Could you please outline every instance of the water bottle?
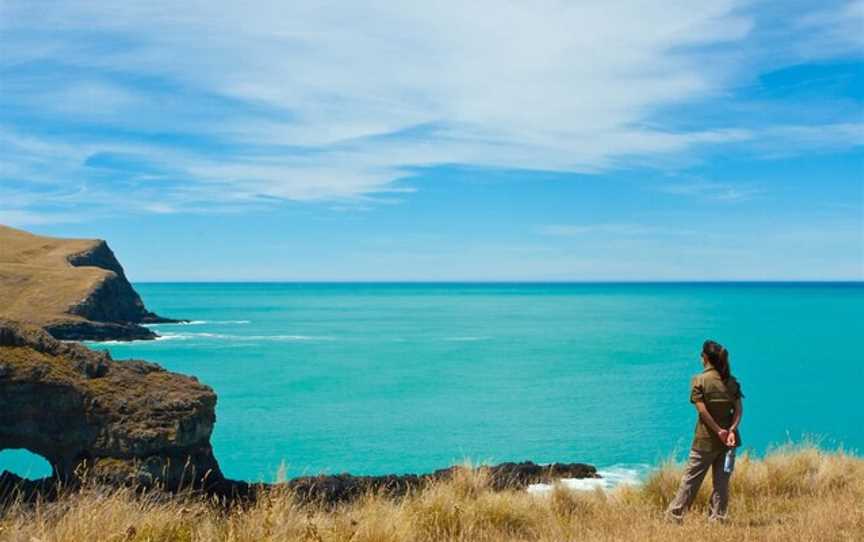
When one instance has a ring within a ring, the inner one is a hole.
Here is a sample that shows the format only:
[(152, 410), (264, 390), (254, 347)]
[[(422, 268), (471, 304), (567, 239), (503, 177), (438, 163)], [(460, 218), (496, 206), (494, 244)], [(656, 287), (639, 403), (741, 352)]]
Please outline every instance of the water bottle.
[(724, 464), (724, 473), (732, 473), (734, 468), (735, 458), (735, 448), (731, 446), (727, 451), (725, 455)]

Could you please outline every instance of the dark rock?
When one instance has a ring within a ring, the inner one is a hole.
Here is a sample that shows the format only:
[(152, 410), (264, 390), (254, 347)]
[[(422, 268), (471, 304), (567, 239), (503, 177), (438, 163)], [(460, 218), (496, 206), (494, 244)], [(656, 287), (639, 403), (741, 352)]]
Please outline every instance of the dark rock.
[(0, 381), (0, 449), (23, 448), (42, 456), (51, 464), (57, 481), (74, 482), (84, 475), (112, 485), (123, 484), (145, 487), (157, 486), (172, 490), (188, 487), (204, 487), (209, 481), (221, 481), (222, 475), (211, 448), (209, 440), (215, 421), (216, 393), (194, 379), (166, 371), (158, 365), (141, 361), (113, 361), (106, 352), (97, 352), (78, 344), (59, 342), (37, 327), (0, 320), (0, 364), (6, 369)]
[(414, 474), (373, 476), (356, 476), (346, 473), (333, 475), (306, 476), (292, 479), (286, 482), (287, 486), (292, 490), (301, 502), (318, 502), (326, 504), (333, 504), (352, 501), (369, 492), (379, 492), (385, 495), (393, 497), (404, 495), (410, 491), (421, 487), (424, 483), (433, 479), (432, 475), (423, 475), (419, 476)]
[(515, 488), (523, 488), (535, 483), (542, 483), (563, 478), (600, 478), (594, 466), (581, 463), (555, 463), (548, 465), (539, 465), (529, 461), (518, 463), (504, 463), (489, 467), (492, 487), (496, 489)]
[(115, 340), (119, 341), (150, 340), (159, 337), (156, 333), (146, 327), (130, 323), (114, 323), (79, 320), (46, 324), (43, 328), (55, 338), (70, 341), (102, 341)]
[[(173, 323), (179, 321), (161, 317), (146, 309), (143, 302), (126, 277), (122, 267), (112, 251), (104, 240), (98, 240), (87, 250), (68, 256), (67, 260), (73, 267), (95, 267), (109, 271), (101, 282), (96, 285), (89, 294), (77, 304), (70, 307), (69, 312), (95, 322), (122, 324), (127, 325), (145, 323)], [(121, 334), (125, 337), (128, 333), (121, 330)]]
[(25, 479), (13, 473), (3, 470), (0, 474), (0, 512), (4, 504), (18, 502), (30, 502), (38, 498), (51, 500), (57, 496), (57, 485), (51, 477), (35, 480), (31, 480)]
[[(334, 504), (353, 500), (369, 492), (378, 492), (391, 497), (401, 496), (430, 482), (450, 480), (453, 475), (466, 467), (460, 466), (453, 466), (426, 474), (415, 474), (368, 476), (356, 476), (348, 474), (310, 476), (295, 478), (285, 482), (291, 488), (301, 501)], [(594, 466), (581, 463), (556, 463), (549, 465), (539, 465), (529, 461), (519, 463), (504, 463), (496, 465), (475, 467), (488, 475), (489, 487), (497, 491), (508, 489), (525, 489), (529, 484), (550, 482), (563, 478), (600, 478)]]

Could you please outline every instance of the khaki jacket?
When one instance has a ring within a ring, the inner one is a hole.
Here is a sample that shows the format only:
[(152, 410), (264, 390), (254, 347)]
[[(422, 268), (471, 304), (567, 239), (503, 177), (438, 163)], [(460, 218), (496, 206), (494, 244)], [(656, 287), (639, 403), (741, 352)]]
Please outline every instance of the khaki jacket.
[[(720, 427), (725, 429), (730, 427), (734, 418), (735, 408), (735, 402), (743, 397), (740, 385), (733, 375), (724, 383), (719, 373), (713, 367), (709, 367), (701, 373), (694, 376), (691, 382), (690, 403), (703, 402), (711, 415)], [(725, 450), (727, 447), (722, 443), (717, 435), (702, 421), (701, 416), (697, 416), (697, 421), (691, 449), (708, 452)], [(736, 429), (736, 446), (741, 446), (741, 438), (739, 433)]]

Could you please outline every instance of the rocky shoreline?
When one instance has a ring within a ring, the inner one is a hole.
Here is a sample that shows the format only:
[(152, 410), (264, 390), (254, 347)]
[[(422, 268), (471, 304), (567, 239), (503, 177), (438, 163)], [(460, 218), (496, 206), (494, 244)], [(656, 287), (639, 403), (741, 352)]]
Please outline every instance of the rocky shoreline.
[[(298, 477), (279, 483), (252, 483), (245, 481), (226, 479), (212, 480), (204, 484), (191, 482), (184, 486), (171, 489), (162, 486), (144, 485), (134, 486), (143, 490), (155, 488), (173, 493), (183, 490), (192, 490), (204, 495), (218, 498), (224, 502), (253, 501), (263, 493), (278, 489), (288, 489), (299, 502), (332, 505), (351, 502), (369, 493), (375, 493), (394, 498), (406, 495), (431, 483), (450, 480), (464, 466), (451, 466), (431, 473), (417, 474), (395, 474), (375, 476), (352, 475), (348, 473)], [(579, 478), (600, 478), (594, 466), (581, 463), (556, 463), (549, 465), (539, 465), (529, 461), (517, 463), (512, 462), (476, 467), (486, 473), (490, 482), (489, 487), (494, 491), (526, 489), (529, 485), (537, 483), (552, 483), (557, 480)], [(81, 481), (71, 480), (63, 481), (54, 476), (35, 480), (26, 479), (7, 471), (1, 471), (0, 476), (0, 505), (12, 499), (29, 502), (39, 498), (51, 500), (57, 497), (58, 491), (64, 487), (77, 487)], [(131, 487), (129, 483), (100, 483), (110, 487)]]
[(70, 321), (47, 324), (43, 328), (57, 339), (69, 341), (118, 341), (151, 340), (158, 338), (158, 334), (142, 325), (130, 323), (126, 324), (83, 321)]
[[(79, 344), (59, 341), (38, 327), (0, 320), (0, 449), (24, 448), (44, 457), (52, 465), (53, 477), (41, 480), (24, 480), (11, 473), (0, 473), (0, 495), (24, 497), (51, 497), (59, 483), (75, 485), (87, 480), (111, 486), (128, 486), (176, 491), (190, 489), (229, 499), (253, 499), (260, 491), (274, 488), (273, 484), (256, 484), (224, 478), (209, 441), (215, 422), (216, 393), (197, 379), (167, 371), (155, 364), (139, 360), (114, 361), (108, 353), (95, 351)], [(331, 503), (348, 501), (373, 490), (398, 497), (429, 482), (450, 478), (461, 467), (455, 466), (425, 474), (362, 476), (346, 474), (298, 477), (283, 483), (302, 500)], [(543, 465), (527, 462), (478, 467), (487, 470), (492, 489), (519, 488), (560, 478), (598, 478), (595, 466), (579, 463), (559, 463)]]

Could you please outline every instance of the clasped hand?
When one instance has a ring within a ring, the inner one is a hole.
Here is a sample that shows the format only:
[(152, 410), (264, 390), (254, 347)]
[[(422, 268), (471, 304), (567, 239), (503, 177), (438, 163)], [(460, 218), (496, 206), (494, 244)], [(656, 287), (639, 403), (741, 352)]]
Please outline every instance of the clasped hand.
[(719, 438), (725, 445), (730, 447), (735, 446), (736, 440), (734, 431), (730, 431), (725, 429), (721, 429), (718, 433)]

